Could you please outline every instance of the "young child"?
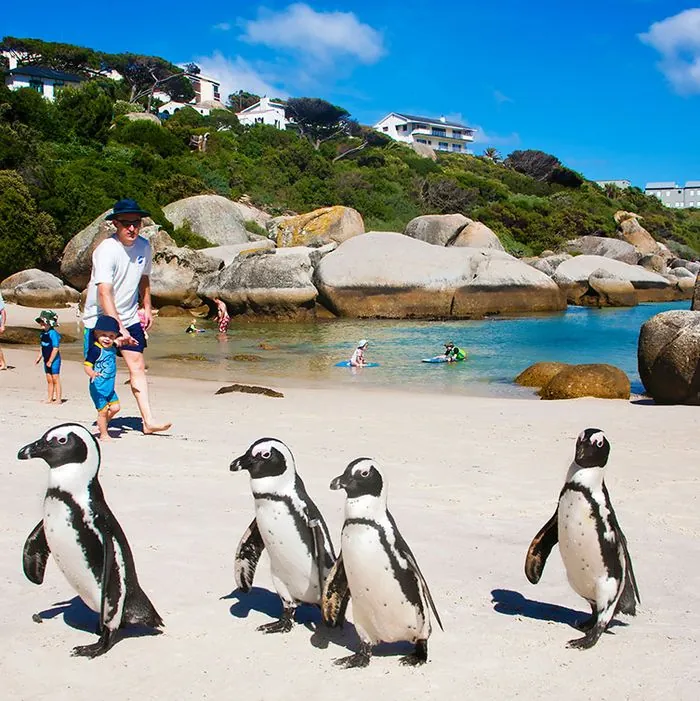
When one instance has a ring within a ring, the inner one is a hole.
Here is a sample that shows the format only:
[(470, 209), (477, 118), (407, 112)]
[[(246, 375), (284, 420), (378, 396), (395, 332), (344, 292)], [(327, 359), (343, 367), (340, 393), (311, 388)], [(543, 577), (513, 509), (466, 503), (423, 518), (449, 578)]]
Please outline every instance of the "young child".
[(364, 355), (365, 349), (367, 348), (368, 342), (366, 339), (362, 339), (353, 353), (351, 358), (349, 362), (351, 367), (363, 367), (366, 363)]
[(43, 361), (44, 369), (47, 382), (47, 399), (44, 403), (62, 403), (62, 391), (60, 377), (61, 358), (59, 348), (61, 336), (55, 328), (58, 324), (58, 318), (55, 312), (44, 309), (35, 320), (41, 326), (42, 330), (40, 337), (40, 352), (34, 364), (38, 364)]
[(93, 332), (94, 344), (89, 348), (84, 365), (86, 374), (90, 377), (90, 394), (98, 413), (97, 424), (99, 431), (99, 439), (107, 442), (110, 438), (107, 428), (109, 421), (120, 411), (119, 399), (115, 390), (115, 383), (117, 370), (116, 357), (117, 348), (115, 342), (119, 335), (119, 323), (115, 318), (103, 315), (98, 317)]
[(226, 334), (230, 323), (230, 317), (228, 313), (227, 307), (225, 302), (219, 298), (215, 298), (214, 301), (217, 306), (217, 319), (219, 334), (224, 335)]

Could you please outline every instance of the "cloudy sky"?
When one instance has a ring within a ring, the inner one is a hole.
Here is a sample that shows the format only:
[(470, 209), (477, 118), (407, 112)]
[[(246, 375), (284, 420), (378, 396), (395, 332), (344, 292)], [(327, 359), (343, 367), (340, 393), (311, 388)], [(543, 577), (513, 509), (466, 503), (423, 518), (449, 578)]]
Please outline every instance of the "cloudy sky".
[(70, 2), (70, 13), (59, 3), (35, 0), (30, 13), (14, 2), (0, 15), (0, 34), (73, 43), (113, 52), (127, 51), (158, 55), (177, 63), (196, 61), (206, 73), (221, 80), (224, 95), (239, 89), (275, 96), (318, 96), (345, 107), (361, 122), (371, 124), (391, 110), (430, 116), (445, 115), (479, 128), (476, 152), (493, 145), (505, 154), (517, 148), (538, 148), (555, 154), (568, 165), (595, 179), (628, 178), (641, 187), (647, 181), (700, 179), (700, 140), (697, 116), (700, 103), (700, 6), (674, 0), (589, 0), (585, 2), (498, 0), (433, 4), (423, 0), (358, 0), (292, 3), (278, 0), (237, 2), (180, 2), (112, 5), (102, 10), (92, 2)]

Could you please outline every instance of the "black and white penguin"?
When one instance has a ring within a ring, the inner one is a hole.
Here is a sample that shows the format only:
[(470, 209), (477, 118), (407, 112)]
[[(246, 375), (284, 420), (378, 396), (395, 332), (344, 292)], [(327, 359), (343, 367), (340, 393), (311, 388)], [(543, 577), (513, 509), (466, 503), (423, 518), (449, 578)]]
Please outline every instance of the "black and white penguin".
[(586, 635), (568, 642), (568, 647), (583, 649), (593, 647), (618, 612), (635, 616), (637, 602), (640, 598), (625, 537), (616, 518), (604, 480), (604, 469), (608, 461), (610, 445), (603, 432), (595, 428), (588, 428), (580, 434), (577, 441), (574, 460), (568, 470), (565, 484), (560, 494), (557, 510), (534, 538), (528, 550), (525, 566), (526, 577), (535, 585), (540, 579), (548, 556), (557, 541), (570, 585), (574, 591), (587, 600), (592, 609), (592, 617), (578, 626)]
[(235, 459), (230, 466), (231, 471), (245, 470), (249, 472), (255, 508), (255, 517), (239, 543), (235, 559), (235, 580), (241, 591), (248, 592), (252, 585), (256, 567), (262, 551), (266, 549), (269, 555), (273, 584), (282, 601), (283, 613), (278, 621), (259, 626), (258, 630), (266, 633), (289, 632), (292, 628), (295, 608), (301, 603), (320, 605), (323, 583), (335, 560), (333, 545), (325, 522), (320, 512), (307, 493), (303, 481), (297, 473), (294, 458), (290, 450), (282, 441), (272, 438), (261, 438), (253, 443), (245, 454)]
[(101, 459), (100, 448), (92, 434), (80, 424), (67, 423), (52, 428), (38, 440), (20, 449), (18, 459), (42, 458), (50, 466), (49, 481), (43, 504), (44, 516), (27, 538), (23, 552), (23, 570), (28, 579), (37, 585), (43, 582), (48, 556), (52, 554), (60, 570), (86, 605), (99, 614), (99, 640), (95, 644), (74, 647), (72, 655), (92, 658), (104, 654), (114, 643), (116, 630), (130, 623), (156, 628), (163, 627), (163, 621), (139, 585), (131, 551), (125, 535), (106, 502), (97, 477)]
[(358, 458), (349, 464), (343, 474), (333, 479), (330, 485), (331, 490), (345, 489), (347, 495), (342, 533), (341, 553), (326, 581), (322, 606), (324, 620), (331, 626), (338, 624), (351, 596), (353, 603), (353, 621), (361, 640), (360, 650), (356, 654), (336, 660), (336, 664), (347, 668), (368, 666), (373, 646), (380, 642), (408, 641), (415, 644), (414, 653), (400, 659), (402, 664), (419, 665), (427, 662), (427, 642), (431, 632), (431, 610), (442, 630), (442, 625), (427, 584), (409, 547), (401, 535), (395, 522), (387, 507), (387, 488), (385, 480), (376, 462), (369, 458)]

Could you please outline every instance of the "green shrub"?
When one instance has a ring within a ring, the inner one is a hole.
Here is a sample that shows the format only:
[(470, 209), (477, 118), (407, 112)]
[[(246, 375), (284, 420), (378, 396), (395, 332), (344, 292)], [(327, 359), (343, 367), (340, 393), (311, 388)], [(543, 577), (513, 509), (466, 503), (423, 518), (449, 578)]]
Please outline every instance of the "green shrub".
[(203, 237), (192, 230), (189, 220), (185, 219), (180, 227), (176, 228), (175, 229), (172, 235), (178, 246), (187, 246), (193, 249), (200, 249), (212, 247), (215, 245)]
[(260, 236), (267, 237), (268, 233), (266, 229), (253, 220), (245, 220), (244, 225), (245, 229), (249, 232)]

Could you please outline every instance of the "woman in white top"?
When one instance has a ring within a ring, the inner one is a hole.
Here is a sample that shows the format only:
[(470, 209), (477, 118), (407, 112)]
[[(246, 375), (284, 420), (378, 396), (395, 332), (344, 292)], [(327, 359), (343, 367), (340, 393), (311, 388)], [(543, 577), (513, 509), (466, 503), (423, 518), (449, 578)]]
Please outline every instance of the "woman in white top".
[(351, 367), (363, 367), (366, 363), (364, 356), (364, 351), (368, 344), (368, 341), (365, 339), (361, 339), (359, 343), (352, 356), (349, 362)]

